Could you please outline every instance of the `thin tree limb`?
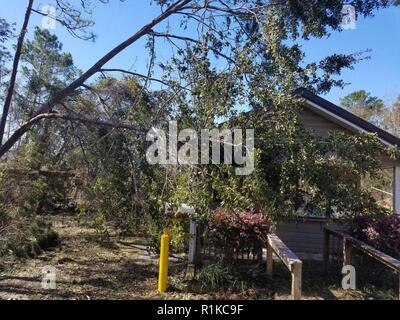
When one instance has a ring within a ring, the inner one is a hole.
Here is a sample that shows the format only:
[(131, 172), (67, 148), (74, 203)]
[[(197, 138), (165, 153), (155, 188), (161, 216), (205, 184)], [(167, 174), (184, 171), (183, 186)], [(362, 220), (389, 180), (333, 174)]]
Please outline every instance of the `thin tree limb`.
[[(202, 44), (201, 42), (195, 39), (185, 36), (180, 36), (171, 34), (154, 32), (154, 31), (150, 33), (150, 34), (157, 37), (162, 37), (176, 39), (184, 41), (192, 42), (193, 43)], [(211, 46), (211, 47), (208, 48), (215, 53), (215, 54), (224, 58), (228, 61), (232, 63), (236, 63), (234, 62), (236, 61)]]
[(185, 90), (189, 90), (189, 89), (180, 85), (173, 81), (165, 81), (161, 79), (150, 77), (147, 75), (145, 75), (127, 70), (116, 68), (106, 68), (104, 69), (100, 69), (99, 72), (119, 72), (131, 75), (142, 78), (147, 79), (151, 81), (159, 82), (160, 83), (170, 87), (175, 85), (179, 88)]
[(137, 130), (139, 129), (131, 124), (123, 123), (117, 123), (104, 120), (94, 119), (88, 118), (78, 114), (76, 115), (65, 114), (53, 112), (48, 113), (43, 113), (30, 120), (36, 123), (44, 119), (58, 119), (76, 122), (91, 124), (101, 126), (105, 126), (122, 129)]

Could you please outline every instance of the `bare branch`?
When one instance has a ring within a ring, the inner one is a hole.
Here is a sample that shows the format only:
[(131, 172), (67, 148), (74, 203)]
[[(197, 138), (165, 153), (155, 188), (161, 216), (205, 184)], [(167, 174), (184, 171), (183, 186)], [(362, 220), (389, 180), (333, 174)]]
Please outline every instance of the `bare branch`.
[(122, 69), (116, 68), (106, 68), (104, 69), (100, 69), (99, 72), (119, 72), (127, 74), (146, 79), (160, 83), (165, 85), (169, 87), (173, 87), (175, 86), (181, 89), (190, 91), (191, 90), (187, 88), (180, 85), (176, 82), (172, 81), (166, 81), (161, 79), (150, 77), (149, 76), (134, 72)]
[(45, 103), (40, 107), (31, 119), (26, 122), (12, 134), (10, 138), (0, 147), (0, 158), (28, 131), (33, 124), (37, 122), (36, 118), (43, 114), (48, 113), (54, 106), (58, 104), (64, 99), (71, 94), (104, 66), (108, 62), (122, 51), (143, 37), (151, 32), (152, 28), (169, 17), (170, 16), (181, 9), (193, 0), (178, 0), (158, 16), (144, 26), (129, 38), (115, 47), (100, 59), (91, 67), (78, 78), (69, 85), (56, 93)]
[(91, 26), (92, 25), (88, 24), (83, 26), (76, 27), (72, 26), (64, 20), (45, 12), (39, 11), (41, 10), (32, 9), (32, 12), (34, 12), (45, 17), (47, 17), (54, 20), (58, 22), (67, 29), (67, 30), (73, 37), (78, 38), (84, 40), (89, 40), (93, 38), (93, 35), (87, 36), (82, 36), (78, 34), (75, 30), (80, 29)]
[[(162, 37), (176, 39), (184, 41), (186, 41), (198, 44), (202, 44), (201, 42), (195, 39), (188, 37), (184, 36), (180, 36), (171, 34), (154, 32), (154, 31), (150, 33), (150, 34), (157, 37)], [(235, 60), (234, 60), (211, 46), (211, 47), (208, 48), (215, 53), (215, 54), (224, 58), (231, 63), (235, 63)]]
[(50, 113), (45, 113), (37, 116), (30, 121), (35, 124), (43, 119), (60, 119), (69, 121), (78, 122), (95, 125), (100, 126), (106, 126), (116, 128), (134, 130), (138, 130), (138, 128), (130, 124), (126, 123), (117, 123), (104, 120), (96, 119), (91, 119), (77, 113), (74, 113), (77, 115), (65, 114), (52, 112)]

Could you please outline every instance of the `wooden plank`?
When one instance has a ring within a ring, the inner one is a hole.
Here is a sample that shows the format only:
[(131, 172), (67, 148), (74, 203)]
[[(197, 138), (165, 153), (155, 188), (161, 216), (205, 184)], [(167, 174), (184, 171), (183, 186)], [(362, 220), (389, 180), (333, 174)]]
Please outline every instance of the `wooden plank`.
[(400, 162), (400, 161), (395, 159), (389, 158), (391, 157), (385, 154), (383, 154), (378, 157), (380, 158), (378, 158), (381, 164), (381, 167), (384, 168), (389, 169), (394, 167), (395, 166), (399, 166)]
[(337, 131), (350, 132), (346, 128), (342, 127), (330, 120), (325, 118), (317, 113), (303, 107), (299, 114), (299, 118), (304, 127), (311, 129), (314, 129), (316, 134), (323, 137), (327, 137), (330, 131)]
[(289, 222), (283, 223), (278, 226), (277, 231), (276, 233), (289, 232), (299, 232), (308, 233), (312, 232), (315, 233), (319, 233), (323, 230), (324, 222), (316, 221), (318, 222), (309, 221), (305, 221), (307, 222)]
[(344, 132), (350, 134), (354, 134), (354, 129), (350, 130), (345, 124), (339, 123), (334, 119), (324, 113), (322, 115), (321, 111), (317, 110), (313, 107), (306, 103), (303, 108), (300, 110), (299, 115), (300, 120), (304, 119), (304, 123), (310, 128), (324, 128), (327, 134), (330, 131), (339, 131)]
[(268, 242), (267, 247), (266, 257), (267, 273), (270, 275), (272, 275), (273, 267), (273, 250), (270, 244)]
[[(322, 237), (317, 241), (318, 240), (303, 241), (297, 240), (299, 241), (293, 241), (289, 240), (284, 237), (281, 238), (287, 246), (293, 249), (297, 247), (301, 247), (308, 248), (322, 249), (323, 244), (322, 243), (323, 237)], [(322, 251), (321, 249), (321, 253), (322, 253)]]
[(304, 241), (300, 239), (292, 241), (284, 237), (280, 237), (284, 243), (294, 251), (297, 249), (305, 248), (310, 249), (314, 249), (319, 250), (321, 254), (322, 253), (323, 245), (323, 237), (317, 240), (310, 240), (308, 241), (304, 240)]
[(344, 266), (349, 265), (351, 265), (351, 260), (352, 246), (350, 242), (347, 238), (344, 238), (343, 241), (343, 264)]
[(384, 264), (391, 268), (392, 268), (400, 272), (400, 261), (374, 248), (366, 244), (361, 241), (354, 238), (350, 238), (350, 239), (352, 246), (360, 250)]
[(293, 300), (300, 300), (302, 292), (302, 263), (300, 259), (288, 248), (276, 234), (269, 234), (267, 244), (267, 273), (272, 275), (272, 265), (273, 261), (272, 256), (274, 252), (278, 257), (286, 266), (290, 270), (292, 279), (291, 284), (291, 294)]
[(289, 239), (293, 241), (304, 240), (321, 240), (323, 236), (323, 231), (318, 231), (318, 233), (308, 232), (294, 232), (292, 231), (288, 232), (284, 231), (276, 232), (276, 233), (280, 239), (285, 238)]
[(300, 248), (315, 249), (320, 250), (320, 253), (322, 253), (323, 243), (322, 244), (323, 238), (322, 236), (320, 239), (316, 240), (303, 241), (299, 239), (300, 240), (294, 241), (286, 239), (288, 238), (282, 237), (279, 238), (286, 243), (287, 246), (293, 249), (294, 252), (296, 248)]
[(327, 232), (336, 236), (344, 239), (344, 241), (348, 241), (352, 246), (384, 264), (389, 267), (399, 272), (400, 272), (400, 261), (380, 251), (369, 245), (368, 245), (361, 241), (345, 233), (327, 228), (326, 227)]
[(297, 263), (301, 263), (301, 260), (287, 247), (277, 235), (273, 234), (269, 234), (268, 237), (268, 243), (275, 253), (282, 261), (290, 271), (293, 264)]
[(322, 246), (322, 244), (320, 248), (298, 247), (290, 243), (287, 243), (287, 244), (296, 255), (305, 254), (311, 254), (322, 255), (323, 250)]

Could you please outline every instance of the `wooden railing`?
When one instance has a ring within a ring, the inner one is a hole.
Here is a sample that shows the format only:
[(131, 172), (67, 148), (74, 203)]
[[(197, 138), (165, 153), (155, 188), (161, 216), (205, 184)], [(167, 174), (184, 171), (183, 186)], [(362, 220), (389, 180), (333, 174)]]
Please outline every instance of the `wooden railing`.
[(302, 262), (282, 241), (277, 235), (273, 234), (269, 234), (267, 244), (267, 272), (272, 276), (273, 264), (273, 253), (282, 261), (292, 274), (291, 290), (292, 300), (300, 300), (302, 293)]
[(198, 235), (199, 244), (197, 249), (202, 261), (217, 261), (221, 260), (226, 259), (233, 262), (240, 263), (262, 263), (262, 246), (255, 244), (251, 247), (251, 246), (244, 248), (233, 248), (231, 242), (224, 243), (218, 238), (214, 237), (206, 225), (200, 225), (200, 231)]
[(378, 261), (397, 272), (399, 277), (399, 300), (400, 298), (400, 261), (392, 257), (357, 239), (345, 233), (326, 227), (324, 229), (325, 234), (324, 239), (324, 260), (325, 270), (327, 270), (329, 262), (329, 256), (330, 238), (331, 236), (339, 238), (342, 240), (343, 248), (343, 265), (351, 265), (351, 260), (352, 250), (353, 248), (357, 249), (367, 255)]

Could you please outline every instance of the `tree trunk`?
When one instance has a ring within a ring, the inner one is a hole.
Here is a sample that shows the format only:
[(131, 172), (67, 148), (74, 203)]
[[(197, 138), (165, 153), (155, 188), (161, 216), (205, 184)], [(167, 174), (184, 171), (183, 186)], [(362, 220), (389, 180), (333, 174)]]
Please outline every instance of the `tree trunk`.
[(0, 146), (2, 146), (2, 142), (4, 137), (4, 134), (8, 116), (13, 94), (16, 80), (16, 77), (24, 40), (27, 29), (28, 24), (31, 13), (33, 2), (33, 0), (29, 0), (28, 6), (26, 11), (23, 24), (19, 35), (16, 49), (14, 57), (12, 71), (9, 85), (6, 98), (4, 103), (2, 116), (0, 122)]

